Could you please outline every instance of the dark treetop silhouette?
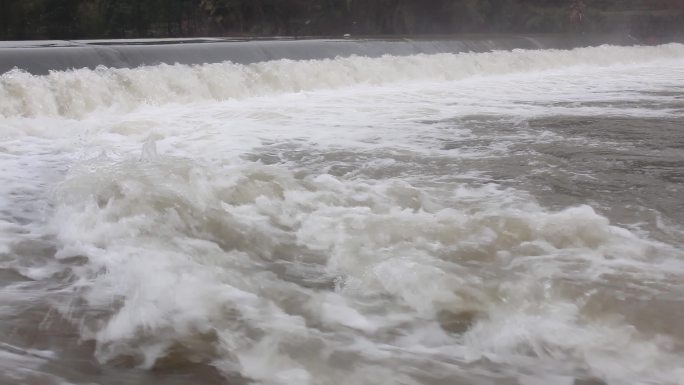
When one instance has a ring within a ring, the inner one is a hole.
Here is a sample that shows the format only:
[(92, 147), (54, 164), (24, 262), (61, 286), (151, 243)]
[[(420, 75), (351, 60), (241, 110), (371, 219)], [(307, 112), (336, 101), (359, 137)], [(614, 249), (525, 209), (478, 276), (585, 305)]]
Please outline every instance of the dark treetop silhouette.
[(29, 39), (50, 39), (221, 36), (317, 36), (349, 34), (356, 35), (435, 34), (494, 32), (596, 32), (621, 31), (645, 37), (677, 33), (684, 23), (684, 0), (389, 0), (0, 0), (0, 40)]

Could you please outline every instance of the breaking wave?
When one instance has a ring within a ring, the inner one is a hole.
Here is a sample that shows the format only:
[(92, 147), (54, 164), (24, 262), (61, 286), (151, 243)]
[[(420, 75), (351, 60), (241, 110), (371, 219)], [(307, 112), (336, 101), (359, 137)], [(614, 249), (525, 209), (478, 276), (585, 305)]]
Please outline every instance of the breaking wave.
[(551, 70), (569, 66), (606, 66), (678, 58), (684, 55), (684, 46), (678, 43), (654, 47), (628, 47), (606, 46), (568, 50), (521, 50), (472, 53), (400, 56), (388, 56), (373, 58), (355, 56), (344, 58), (299, 61), (283, 60), (242, 65), (229, 62), (189, 66), (185, 65), (164, 65), (126, 69), (101, 68), (54, 72), (40, 77), (16, 69), (0, 76), (0, 114), (7, 117), (18, 116), (61, 116), (77, 118), (96, 110), (109, 109), (129, 111), (143, 105), (157, 105), (169, 103), (189, 103), (206, 100), (225, 100), (263, 96), (281, 93), (337, 88), (353, 85), (368, 84), (376, 85), (402, 81), (423, 80), (455, 80), (469, 77)]
[[(487, 186), (458, 188), (446, 202), (402, 180), (344, 180), (326, 174), (301, 176), (282, 167), (252, 163), (217, 166), (182, 158), (158, 155), (148, 149), (141, 159), (97, 159), (73, 170), (59, 189), (54, 226), (60, 245), (58, 259), (85, 259), (74, 271), (72, 289), (87, 305), (85, 314), (68, 305), (69, 316), (80, 325), (83, 337), (97, 340), (97, 357), (102, 361), (122, 360), (149, 369), (185, 361), (210, 363), (224, 372), (273, 384), (330, 384), (353, 378), (354, 383), (372, 384), (383, 372), (388, 383), (403, 383), (399, 368), (429, 356), (434, 361), (431, 376), (454, 376), (453, 367), (484, 360), (538, 372), (539, 359), (546, 363), (554, 381), (560, 372), (570, 377), (594, 376), (614, 384), (654, 379), (667, 384), (683, 379), (676, 343), (668, 337), (646, 338), (630, 323), (609, 316), (618, 295), (609, 288), (618, 280), (628, 279), (636, 293), (649, 291), (667, 268), (675, 279), (683, 273), (679, 264), (670, 265), (679, 252), (667, 246), (635, 237), (584, 205), (554, 212), (543, 209), (516, 191)], [(337, 364), (364, 359), (378, 364), (335, 368)]]

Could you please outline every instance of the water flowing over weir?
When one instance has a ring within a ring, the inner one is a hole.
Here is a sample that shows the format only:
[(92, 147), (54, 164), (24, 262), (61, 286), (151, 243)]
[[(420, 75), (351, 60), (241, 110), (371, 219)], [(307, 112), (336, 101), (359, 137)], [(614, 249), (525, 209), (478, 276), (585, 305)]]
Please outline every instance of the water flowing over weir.
[(684, 45), (576, 47), (565, 39), (515, 38), (456, 41), (261, 41), (142, 45), (113, 42), (43, 42), (49, 49), (15, 43), (0, 50), (0, 123), (0, 384), (424, 384), (601, 385), (684, 384), (684, 72)]
[(269, 40), (185, 39), (147, 40), (143, 39), (102, 41), (49, 41), (27, 42), (0, 42), (0, 74), (16, 68), (35, 74), (46, 74), (50, 71), (57, 71), (78, 68), (95, 68), (99, 66), (119, 68), (131, 68), (148, 65), (169, 64), (194, 64), (217, 63), (227, 61), (240, 64), (246, 64), (284, 59), (298, 60), (327, 59), (352, 56), (377, 57), (384, 55), (407, 55), (470, 52), (484, 52), (494, 50), (568, 48), (605, 44), (635, 44), (635, 39), (628, 36), (593, 35), (576, 37), (545, 35), (533, 36), (475, 35), (469, 37), (437, 39), (376, 39), (356, 40), (340, 39), (318, 40), (293, 40), (289, 39)]

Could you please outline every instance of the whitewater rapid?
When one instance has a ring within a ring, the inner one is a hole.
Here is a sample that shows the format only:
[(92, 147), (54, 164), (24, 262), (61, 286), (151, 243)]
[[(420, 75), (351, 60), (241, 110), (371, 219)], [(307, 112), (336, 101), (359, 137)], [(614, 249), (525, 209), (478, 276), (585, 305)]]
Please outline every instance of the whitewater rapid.
[(243, 65), (229, 62), (189, 66), (164, 64), (160, 66), (118, 69), (106, 68), (58, 71), (45, 76), (35, 76), (17, 69), (4, 73), (0, 79), (0, 113), (5, 116), (41, 116), (59, 115), (69, 117), (79, 117), (97, 110), (128, 111), (144, 105), (161, 105), (171, 103), (189, 103), (201, 101), (243, 99), (276, 94), (339, 88), (355, 85), (379, 85), (410, 81), (451, 81), (474, 77), (545, 71), (572, 66), (588, 65), (601, 67), (681, 58), (684, 49), (679, 43), (655, 47), (624, 47), (608, 46), (567, 50), (522, 50), (473, 53), (402, 56), (385, 56), (378, 58), (355, 56), (321, 60), (281, 60)]
[(275, 61), (250, 64), (163, 65), (130, 69), (82, 69), (36, 76), (15, 69), (0, 77), (0, 383), (273, 384), (684, 384), (684, 148), (684, 45), (670, 44), (651, 47), (599, 47), (568, 50), (522, 50), (475, 53)]

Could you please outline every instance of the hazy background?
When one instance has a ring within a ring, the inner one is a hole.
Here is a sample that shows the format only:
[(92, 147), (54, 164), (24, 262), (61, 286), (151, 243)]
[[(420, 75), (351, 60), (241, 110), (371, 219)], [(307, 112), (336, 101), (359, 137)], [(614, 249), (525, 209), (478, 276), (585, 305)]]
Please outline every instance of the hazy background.
[(102, 0), (0, 0), (0, 40), (46, 39), (221, 36), (270, 36), (277, 35), (300, 36), (318, 36), (346, 34), (365, 35), (476, 33), (620, 32), (647, 39), (666, 37), (680, 33), (684, 20), (684, 0), (586, 0), (582, 20), (571, 20), (572, 9), (580, 2), (572, 0)]

